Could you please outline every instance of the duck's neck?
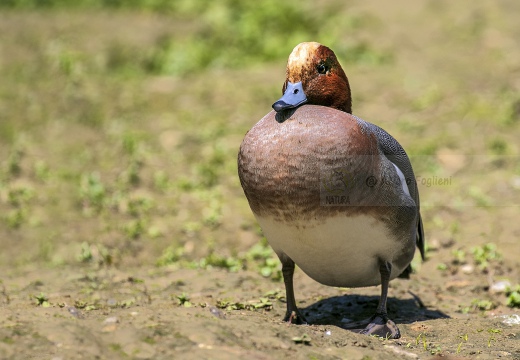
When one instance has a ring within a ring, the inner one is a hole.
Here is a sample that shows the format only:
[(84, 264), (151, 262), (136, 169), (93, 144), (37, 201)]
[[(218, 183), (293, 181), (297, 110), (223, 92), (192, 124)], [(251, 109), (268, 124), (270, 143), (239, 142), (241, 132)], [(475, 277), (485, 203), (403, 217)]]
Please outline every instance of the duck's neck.
[(342, 87), (341, 90), (335, 89), (334, 92), (329, 93), (325, 92), (321, 93), (319, 98), (313, 98), (312, 95), (308, 97), (308, 104), (314, 104), (333, 108), (347, 113), (352, 114), (352, 101), (350, 95), (350, 89), (347, 83), (347, 87)]
[(332, 107), (350, 114), (352, 114), (352, 103), (350, 97), (348, 101), (349, 102), (347, 102), (340, 104), (341, 105), (337, 107), (333, 106)]
[(345, 75), (345, 85), (342, 89), (341, 96), (338, 96), (338, 99), (337, 106), (332, 106), (334, 107), (341, 111), (343, 111), (347, 113), (352, 114), (352, 103), (351, 92), (348, 80)]
[(344, 76), (333, 76), (327, 79), (327, 83), (325, 85), (317, 83), (312, 83), (307, 86), (309, 90), (307, 95), (308, 103), (311, 104), (320, 105), (333, 108), (351, 114), (352, 112), (352, 102), (350, 86), (347, 78)]

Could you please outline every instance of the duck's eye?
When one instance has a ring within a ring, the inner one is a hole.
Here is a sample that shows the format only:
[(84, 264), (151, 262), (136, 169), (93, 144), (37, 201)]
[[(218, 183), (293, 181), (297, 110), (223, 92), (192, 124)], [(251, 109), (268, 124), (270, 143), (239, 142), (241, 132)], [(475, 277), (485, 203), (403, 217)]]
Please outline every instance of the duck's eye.
[(317, 67), (317, 69), (318, 73), (323, 74), (325, 74), (327, 71), (327, 67), (323, 64), (319, 64)]

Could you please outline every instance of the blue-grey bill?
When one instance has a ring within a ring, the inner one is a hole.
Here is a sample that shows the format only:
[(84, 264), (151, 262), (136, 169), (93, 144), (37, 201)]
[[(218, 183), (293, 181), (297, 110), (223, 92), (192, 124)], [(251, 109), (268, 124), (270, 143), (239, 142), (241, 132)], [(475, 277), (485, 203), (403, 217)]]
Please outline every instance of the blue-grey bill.
[(301, 82), (294, 83), (288, 82), (286, 89), (282, 97), (276, 102), (272, 106), (275, 111), (278, 112), (288, 109), (294, 108), (303, 104), (307, 101), (306, 95), (303, 90), (303, 87)]

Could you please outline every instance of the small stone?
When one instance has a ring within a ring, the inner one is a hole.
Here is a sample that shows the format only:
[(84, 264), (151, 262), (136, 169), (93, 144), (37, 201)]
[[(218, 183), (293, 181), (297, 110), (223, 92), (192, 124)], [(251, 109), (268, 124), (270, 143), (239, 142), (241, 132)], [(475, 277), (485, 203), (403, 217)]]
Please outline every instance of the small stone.
[(474, 266), (470, 265), (471, 264), (467, 264), (460, 267), (461, 272), (465, 274), (469, 274), (473, 273), (474, 269)]
[(107, 305), (111, 307), (113, 307), (117, 306), (117, 301), (115, 299), (111, 298), (107, 300)]
[(491, 293), (504, 293), (511, 287), (511, 283), (507, 280), (504, 280), (493, 283), (490, 287), (489, 290)]
[(496, 317), (502, 319), (502, 323), (509, 325), (520, 325), (520, 315), (516, 314), (512, 314), (510, 315), (501, 315)]
[(106, 324), (112, 324), (119, 323), (119, 319), (116, 317), (109, 317), (104, 320), (105, 325)]
[(209, 310), (211, 313), (211, 314), (220, 319), (225, 319), (225, 314), (221, 310), (213, 306), (209, 308)]
[(138, 312), (134, 311), (129, 314), (132, 316), (137, 316), (138, 314)]
[(331, 335), (331, 331), (329, 330), (328, 329), (325, 333), (325, 335), (330, 336)]
[(83, 317), (79, 310), (76, 308), (72, 306), (71, 307), (67, 307), (68, 312), (73, 316), (77, 318), (83, 318)]

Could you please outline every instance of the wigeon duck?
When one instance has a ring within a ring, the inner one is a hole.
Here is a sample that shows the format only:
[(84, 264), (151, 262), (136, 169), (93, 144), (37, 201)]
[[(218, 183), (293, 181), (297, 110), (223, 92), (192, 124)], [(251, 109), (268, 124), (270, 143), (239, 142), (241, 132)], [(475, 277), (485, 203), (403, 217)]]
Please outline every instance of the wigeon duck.
[(306, 323), (295, 302), (293, 283), (295, 263), (313, 279), (325, 285), (339, 287), (360, 287), (381, 285), (381, 295), (375, 314), (364, 323), (361, 333), (393, 338), (400, 338), (399, 328), (387, 317), (387, 297), (389, 281), (399, 276), (406, 277), (411, 271), (410, 265), (417, 245), (424, 259), (424, 238), (417, 185), (409, 158), (400, 144), (384, 130), (351, 114), (351, 94), (348, 80), (333, 51), (327, 47), (315, 42), (298, 44), (289, 56), (282, 98), (273, 104), (274, 109), (259, 121), (245, 136), (238, 155), (238, 170), (241, 184), (250, 206), (267, 239), (282, 263), (282, 271), (286, 290), (287, 310), (284, 320), (293, 323)]

